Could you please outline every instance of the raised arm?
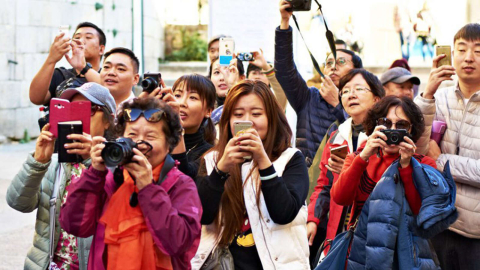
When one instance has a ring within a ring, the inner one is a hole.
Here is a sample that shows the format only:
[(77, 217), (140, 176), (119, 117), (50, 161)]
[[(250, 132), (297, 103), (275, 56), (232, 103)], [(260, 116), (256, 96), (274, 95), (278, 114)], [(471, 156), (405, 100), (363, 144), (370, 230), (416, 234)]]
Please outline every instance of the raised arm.
[(42, 105), (46, 103), (50, 100), (51, 96), (49, 90), (52, 78), (53, 77), (56, 63), (69, 51), (71, 47), (69, 41), (71, 40), (67, 37), (65, 37), (63, 32), (56, 36), (50, 48), (49, 55), (40, 69), (34, 77), (30, 85), (29, 93), (30, 101), (37, 105)]

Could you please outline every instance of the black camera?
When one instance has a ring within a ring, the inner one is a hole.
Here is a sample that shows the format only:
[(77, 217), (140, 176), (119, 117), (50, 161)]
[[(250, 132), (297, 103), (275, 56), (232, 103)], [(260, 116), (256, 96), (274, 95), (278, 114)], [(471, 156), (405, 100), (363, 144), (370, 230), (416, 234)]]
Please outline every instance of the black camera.
[(411, 138), (410, 132), (409, 134), (408, 131), (404, 129), (387, 129), (381, 131), (387, 136), (387, 140), (386, 141), (387, 145), (398, 145), (402, 142), (404, 141), (404, 137), (406, 136), (410, 138)]
[(146, 72), (148, 73), (144, 73), (143, 78), (144, 78), (141, 83), (143, 90), (144, 91), (150, 93), (154, 91), (159, 85), (159, 83), (161, 79), (161, 73), (154, 73)]
[(254, 61), (254, 58), (253, 53), (240, 53), (237, 55), (237, 59), (240, 61)]
[(106, 166), (111, 167), (115, 167), (123, 165), (127, 163), (131, 162), (132, 157), (134, 156), (133, 149), (137, 148), (137, 144), (132, 139), (128, 138), (120, 138), (115, 141), (111, 141), (105, 142), (105, 146), (101, 153), (101, 155), (104, 161)]
[(291, 4), (292, 8), (286, 10), (289, 11), (310, 11), (311, 7), (311, 0), (285, 0)]

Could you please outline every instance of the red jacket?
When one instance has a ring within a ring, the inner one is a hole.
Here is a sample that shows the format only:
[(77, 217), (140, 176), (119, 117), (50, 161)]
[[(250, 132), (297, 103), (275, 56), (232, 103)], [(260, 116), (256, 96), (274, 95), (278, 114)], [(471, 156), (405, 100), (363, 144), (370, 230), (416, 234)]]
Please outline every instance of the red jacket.
[[(326, 240), (333, 240), (335, 237), (341, 221), (344, 206), (339, 205), (332, 200), (330, 200), (330, 191), (332, 186), (337, 180), (339, 175), (328, 170), (326, 166), (331, 155), (330, 150), (333, 148), (344, 145), (348, 145), (348, 152), (351, 153), (353, 148), (351, 136), (352, 136), (351, 118), (340, 125), (337, 131), (333, 132), (326, 144), (323, 152), (321, 161), (319, 165), (320, 169), (320, 174), (313, 192), (310, 198), (310, 202), (308, 206), (308, 217), (307, 222), (314, 222), (318, 225), (322, 221), (327, 218), (328, 219), (326, 236)], [(363, 132), (358, 136), (357, 147), (359, 147), (368, 138)], [(329, 249), (328, 245), (324, 252), (327, 253)]]
[[(171, 256), (172, 265), (174, 269), (191, 269), (190, 262), (196, 252), (200, 241), (202, 208), (196, 186), (192, 179), (179, 171), (176, 166), (169, 171), (165, 180), (159, 185), (151, 183), (138, 192), (139, 205), (146, 219), (147, 225), (156, 245), (166, 254)], [(98, 221), (107, 207), (110, 199), (118, 187), (113, 179), (113, 174), (109, 171), (98, 171), (91, 167), (84, 172), (79, 180), (71, 183), (68, 189), (69, 194), (67, 201), (61, 209), (60, 220), (62, 228), (73, 235), (81, 237), (87, 237), (94, 235), (90, 253), (88, 266), (89, 270), (106, 270), (103, 260), (103, 256), (105, 249), (104, 237), (105, 227)]]

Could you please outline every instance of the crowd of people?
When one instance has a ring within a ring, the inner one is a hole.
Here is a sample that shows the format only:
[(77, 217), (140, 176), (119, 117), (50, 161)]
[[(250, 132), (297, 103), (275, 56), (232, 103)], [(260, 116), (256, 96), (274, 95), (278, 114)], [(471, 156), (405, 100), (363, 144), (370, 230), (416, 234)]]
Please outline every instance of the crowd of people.
[[(466, 24), (453, 38), (452, 66), (437, 64), (445, 55), (435, 56), (424, 93), (417, 93), (420, 79), (411, 73), (407, 60), (396, 61), (380, 78), (363, 68), (362, 58), (338, 41), (335, 54), (329, 53), (322, 67), (325, 76), (307, 82), (298, 71), (294, 60), (290, 2), (282, 0), (279, 6), (281, 21), (275, 32), (275, 62), (265, 61), (262, 50), (256, 51), (246, 70), (242, 61), (234, 58), (228, 66), (221, 65), (219, 59), (219, 36), (208, 42), (209, 74), (184, 74), (169, 88), (159, 79), (158, 87), (135, 96), (131, 89), (140, 82), (139, 60), (130, 49), (119, 47), (106, 51), (106, 36), (100, 28), (89, 22), (79, 23), (72, 38), (60, 33), (51, 45), (47, 59), (30, 84), (29, 96), (32, 103), (48, 107), (52, 98), (91, 103), (89, 133), (67, 135), (69, 142), (60, 146), (48, 118), (39, 121), (41, 132), (35, 147), (8, 188), (7, 203), (20, 212), (37, 212), (33, 244), (27, 255), (24, 268), (33, 270), (58, 269), (108, 270), (115, 269), (479, 269), (475, 256), (480, 254), (480, 170), (480, 30), (480, 24)], [(345, 232), (353, 232), (339, 266), (326, 268), (325, 263), (339, 250), (335, 245)], [(293, 132), (284, 113), (288, 103), (295, 111), (298, 119)], [(60, 162), (57, 153), (63, 150), (78, 157), (77, 162)], [(112, 154), (122, 160), (113, 164), (106, 150), (113, 144), (122, 147)], [(64, 56), (72, 67), (54, 67)], [(443, 81), (453, 81), (453, 87), (440, 88)], [(443, 133), (441, 140), (431, 139), (433, 133)], [(437, 123), (443, 123), (441, 132), (437, 130)]]

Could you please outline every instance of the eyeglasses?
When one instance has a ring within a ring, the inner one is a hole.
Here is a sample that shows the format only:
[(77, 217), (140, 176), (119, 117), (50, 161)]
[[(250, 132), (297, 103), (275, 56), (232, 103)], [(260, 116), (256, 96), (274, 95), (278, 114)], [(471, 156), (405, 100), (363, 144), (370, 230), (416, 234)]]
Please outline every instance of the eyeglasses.
[(395, 125), (395, 129), (403, 129), (408, 131), (411, 127), (411, 123), (406, 120), (400, 120), (394, 123), (389, 119), (385, 117), (383, 118), (379, 118), (377, 121), (377, 125), (382, 125), (388, 128), (389, 129), (391, 129), (393, 125)]
[(152, 122), (159, 122), (165, 114), (164, 110), (158, 109), (153, 109), (143, 110), (135, 108), (132, 109), (131, 108), (125, 109), (124, 110), (123, 119), (128, 122), (133, 122), (137, 120), (142, 114), (147, 121)]
[(326, 60), (325, 67), (328, 68), (332, 68), (335, 64), (339, 66), (340, 67), (345, 66), (348, 62), (352, 62), (352, 61), (343, 57), (338, 57), (335, 63), (335, 60), (331, 58)]
[(365, 87), (357, 86), (352, 88), (345, 87), (340, 90), (340, 94), (341, 96), (350, 94), (354, 92), (361, 95), (365, 93), (372, 90)]
[(94, 116), (95, 115), (97, 111), (102, 111), (102, 106), (98, 105), (92, 105), (91, 108), (91, 116)]

